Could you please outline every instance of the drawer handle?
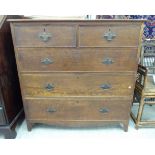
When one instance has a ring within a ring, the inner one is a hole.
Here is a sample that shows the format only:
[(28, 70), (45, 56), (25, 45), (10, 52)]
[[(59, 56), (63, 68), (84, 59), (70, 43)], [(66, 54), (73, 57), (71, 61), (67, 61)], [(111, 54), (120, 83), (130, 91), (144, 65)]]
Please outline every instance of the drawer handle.
[(44, 42), (46, 42), (53, 36), (49, 33), (43, 32), (39, 34), (39, 38)]
[(41, 64), (42, 63), (46, 65), (54, 63), (52, 62), (54, 61), (48, 58), (44, 58), (45, 59), (41, 60)]
[(112, 88), (111, 87), (111, 85), (109, 84), (103, 84), (99, 87), (105, 90)]
[(54, 108), (48, 108), (46, 111), (46, 112), (51, 113), (58, 111)]
[(103, 108), (99, 109), (99, 112), (104, 113), (108, 113), (109, 111), (110, 110), (106, 108)]
[(104, 59), (103, 59), (102, 63), (108, 65), (113, 64), (115, 62), (110, 58), (106, 58)]
[(47, 84), (45, 87), (45, 88), (47, 91), (51, 91), (54, 90), (55, 87), (54, 84)]
[(112, 30), (110, 28), (109, 31), (104, 34), (104, 38), (108, 41), (112, 41), (114, 37), (115, 39), (116, 35), (116, 34), (110, 31)]

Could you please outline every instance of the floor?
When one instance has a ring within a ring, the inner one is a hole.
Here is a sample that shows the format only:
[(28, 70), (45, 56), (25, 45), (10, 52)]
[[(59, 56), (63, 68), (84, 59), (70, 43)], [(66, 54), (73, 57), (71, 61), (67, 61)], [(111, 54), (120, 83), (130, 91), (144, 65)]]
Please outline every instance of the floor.
[[(31, 132), (28, 132), (27, 129), (26, 125), (26, 121), (24, 120), (20, 126), (18, 126), (16, 130), (18, 134), (17, 135), (16, 139), (44, 139), (63, 138), (87, 138), (91, 137), (92, 138), (97, 138), (111, 139), (116, 138), (120, 139), (121, 138), (119, 137), (127, 139), (125, 138), (135, 139), (135, 137), (139, 139), (139, 138), (144, 140), (147, 138), (151, 139), (155, 139), (155, 128), (141, 128), (137, 130), (134, 128), (134, 124), (132, 120), (130, 119), (128, 132), (124, 132), (122, 128), (118, 125), (119, 126), (111, 126), (99, 128), (84, 128), (80, 129), (62, 128), (58, 128), (45, 125), (38, 125), (34, 126)], [(152, 106), (147, 106), (144, 108), (144, 112), (143, 119), (155, 118), (155, 107), (154, 105)], [(136, 115), (137, 109), (137, 105), (136, 105), (134, 106), (133, 106), (132, 110)], [(0, 139), (3, 139), (3, 135), (0, 135)]]

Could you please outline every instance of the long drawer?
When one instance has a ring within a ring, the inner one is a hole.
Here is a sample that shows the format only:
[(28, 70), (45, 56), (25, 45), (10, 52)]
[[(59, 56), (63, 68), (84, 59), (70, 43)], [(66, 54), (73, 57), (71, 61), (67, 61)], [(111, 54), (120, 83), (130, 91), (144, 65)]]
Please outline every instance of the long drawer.
[(19, 47), (75, 47), (76, 45), (76, 30), (75, 32), (76, 27), (73, 25), (61, 25), (53, 24), (55, 25), (45, 24), (30, 24), (23, 26), (19, 26), (19, 25), (14, 27), (15, 39), (15, 45)]
[(134, 83), (135, 78), (133, 74), (127, 74), (129, 75), (112, 73), (107, 74), (103, 73), (50, 73), (52, 74), (45, 73), (47, 74), (21, 74), (21, 79), (23, 92), (24, 96), (29, 97), (44, 97), (65, 96), (105, 96), (103, 97), (112, 96), (123, 96), (130, 97), (133, 95)]
[(137, 48), (118, 48), (112, 49), (114, 48), (103, 48), (99, 49), (89, 48), (76, 49), (72, 48), (45, 48), (43, 49), (39, 48), (19, 48), (17, 54), (17, 59), (19, 63), (20, 72), (21, 71), (25, 72), (28, 71), (81, 71), (97, 71), (110, 72), (114, 72), (121, 71), (119, 72), (130, 71), (134, 71), (137, 65)]
[(63, 98), (59, 99), (54, 98), (56, 99), (29, 99), (25, 100), (25, 104), (27, 109), (28, 119), (31, 120), (37, 120), (64, 121), (82, 120), (84, 121), (111, 120), (109, 121), (116, 120), (126, 120), (129, 118), (130, 100), (117, 100), (94, 98), (96, 99), (88, 98), (76, 98), (70, 99), (72, 98), (61, 99)]
[(103, 26), (97, 26), (99, 25), (91, 26), (80, 26), (79, 29), (79, 46), (82, 47), (114, 47), (131, 46), (138, 46), (139, 42), (139, 38), (140, 26), (138, 25), (127, 25), (123, 24), (119, 25), (114, 25), (106, 24)]

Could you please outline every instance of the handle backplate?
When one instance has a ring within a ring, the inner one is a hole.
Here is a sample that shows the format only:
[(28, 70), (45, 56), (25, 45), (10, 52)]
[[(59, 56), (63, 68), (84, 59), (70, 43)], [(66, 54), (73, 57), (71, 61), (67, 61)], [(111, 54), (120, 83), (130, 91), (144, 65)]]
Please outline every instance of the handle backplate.
[(111, 31), (111, 29), (109, 29), (109, 31), (104, 34), (104, 38), (108, 41), (112, 41), (116, 36), (116, 34), (115, 33)]
[(41, 60), (41, 64), (42, 63), (46, 65), (52, 64), (53, 62), (54, 61), (49, 58), (45, 58)]
[(51, 113), (58, 111), (54, 108), (48, 108), (46, 111), (46, 112)]
[(106, 58), (104, 59), (103, 59), (102, 63), (108, 65), (113, 64), (115, 62), (110, 58)]
[(104, 107), (102, 108), (101, 109), (100, 107), (99, 112), (104, 113), (108, 113), (109, 111), (110, 110)]
[(50, 91), (54, 90), (55, 87), (54, 84), (47, 83), (49, 84), (45, 85), (45, 89), (48, 91)]
[(39, 38), (44, 42), (46, 42), (53, 36), (51, 34), (46, 32), (43, 32), (39, 34)]
[(103, 90), (107, 90), (111, 88), (111, 85), (109, 84), (103, 84), (99, 87), (103, 89)]

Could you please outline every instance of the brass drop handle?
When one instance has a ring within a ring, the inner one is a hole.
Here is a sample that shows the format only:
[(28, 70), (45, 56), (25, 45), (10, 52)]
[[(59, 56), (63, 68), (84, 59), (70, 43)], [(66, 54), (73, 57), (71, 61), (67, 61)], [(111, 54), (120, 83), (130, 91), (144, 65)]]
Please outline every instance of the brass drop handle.
[(50, 91), (54, 90), (55, 87), (54, 84), (47, 83), (49, 84), (45, 85), (45, 89), (48, 91)]
[(43, 32), (39, 34), (39, 39), (40, 37), (41, 41), (46, 42), (53, 36), (51, 34), (46, 32), (45, 27), (43, 31)]
[(112, 32), (110, 28), (109, 28), (108, 32), (104, 33), (104, 38), (108, 41), (112, 41), (114, 37), (115, 39), (116, 35), (116, 34)]
[(111, 85), (109, 84), (103, 84), (99, 87), (103, 89), (103, 90), (107, 90), (111, 88)]
[(110, 110), (104, 107), (102, 108), (101, 109), (100, 107), (99, 112), (104, 113), (108, 113), (109, 111)]
[(103, 59), (102, 63), (108, 65), (113, 64), (115, 62), (110, 58), (106, 58), (104, 59)]
[(41, 64), (42, 63), (46, 65), (52, 64), (53, 62), (54, 61), (49, 58), (45, 58), (41, 60)]
[(54, 108), (48, 108), (46, 111), (46, 112), (51, 113), (58, 111)]

